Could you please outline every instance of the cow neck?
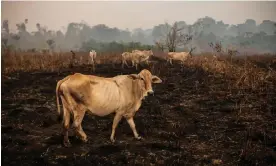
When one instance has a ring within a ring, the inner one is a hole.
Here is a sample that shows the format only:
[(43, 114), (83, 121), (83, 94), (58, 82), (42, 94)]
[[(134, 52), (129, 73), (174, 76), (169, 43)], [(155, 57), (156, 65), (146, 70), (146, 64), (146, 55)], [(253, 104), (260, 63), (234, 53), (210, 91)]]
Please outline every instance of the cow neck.
[(133, 92), (135, 96), (136, 99), (142, 100), (143, 96), (144, 98), (143, 92), (143, 88), (141, 84), (141, 81), (137, 80), (133, 80), (133, 85), (134, 89), (133, 87), (134, 92)]

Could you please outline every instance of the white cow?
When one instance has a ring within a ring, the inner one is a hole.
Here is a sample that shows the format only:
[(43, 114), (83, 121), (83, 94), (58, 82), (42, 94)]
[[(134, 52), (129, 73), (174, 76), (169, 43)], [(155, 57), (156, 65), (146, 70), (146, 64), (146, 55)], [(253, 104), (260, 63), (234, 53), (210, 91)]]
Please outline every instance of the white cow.
[(97, 54), (95, 50), (91, 50), (89, 54), (90, 60), (90, 64), (94, 64), (95, 62), (95, 61)]
[(95, 71), (95, 61), (97, 54), (95, 50), (91, 50), (89, 54), (90, 60), (90, 64), (94, 65), (93, 66), (93, 70)]
[(169, 52), (167, 57), (167, 61), (169, 61), (172, 66), (172, 60), (180, 61), (182, 65), (184, 65), (184, 61), (188, 59), (190, 56), (191, 58), (192, 52), (195, 48), (190, 48), (192, 49), (188, 52)]

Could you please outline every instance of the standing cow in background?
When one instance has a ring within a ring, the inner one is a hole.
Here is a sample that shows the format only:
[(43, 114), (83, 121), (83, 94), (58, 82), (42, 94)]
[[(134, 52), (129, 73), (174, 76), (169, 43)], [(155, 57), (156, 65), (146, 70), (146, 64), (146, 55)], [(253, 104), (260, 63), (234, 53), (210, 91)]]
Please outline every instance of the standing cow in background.
[(140, 59), (139, 63), (142, 62), (146, 62), (147, 64), (148, 66), (149, 64), (149, 60), (150, 56), (153, 56), (153, 54), (152, 50), (146, 50), (142, 51), (138, 50), (134, 50), (131, 52), (135, 54), (133, 55), (140, 57)]
[(93, 71), (95, 71), (95, 61), (97, 54), (95, 50), (91, 50), (89, 54), (90, 64), (92, 64), (93, 68)]
[(132, 67), (136, 66), (136, 71), (138, 68), (138, 64), (142, 63), (140, 62), (146, 62), (149, 66), (149, 60), (150, 56), (154, 55), (153, 54), (152, 50), (146, 50), (142, 51), (138, 50), (134, 50), (131, 52), (126, 52), (122, 53), (122, 67), (123, 69), (125, 63), (128, 67), (127, 61), (131, 61), (132, 63)]
[(184, 63), (184, 61), (185, 61), (192, 56), (192, 52), (195, 48), (196, 47), (192, 48), (191, 49), (189, 52), (169, 52), (167, 58), (167, 62), (169, 61), (172, 66), (172, 62), (173, 60), (177, 61), (180, 61), (183, 67)]

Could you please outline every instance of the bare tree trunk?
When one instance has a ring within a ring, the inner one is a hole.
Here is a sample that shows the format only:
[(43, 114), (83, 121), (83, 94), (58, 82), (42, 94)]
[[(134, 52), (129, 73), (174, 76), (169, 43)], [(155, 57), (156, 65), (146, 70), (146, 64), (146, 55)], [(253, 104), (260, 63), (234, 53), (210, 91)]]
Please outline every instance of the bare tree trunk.
[(170, 47), (169, 50), (169, 52), (174, 52), (175, 49), (172, 47)]

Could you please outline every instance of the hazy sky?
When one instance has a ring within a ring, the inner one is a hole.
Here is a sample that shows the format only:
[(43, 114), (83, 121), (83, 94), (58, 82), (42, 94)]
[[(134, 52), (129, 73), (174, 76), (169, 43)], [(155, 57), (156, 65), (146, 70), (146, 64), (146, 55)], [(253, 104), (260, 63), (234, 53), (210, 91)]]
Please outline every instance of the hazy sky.
[(217, 20), (221, 20), (228, 24), (234, 24), (243, 23), (248, 18), (256, 20), (258, 24), (265, 20), (269, 20), (276, 21), (276, 2), (226, 2), (210, 2), (174, 1), (154, 1), (150, 2), (140, 1), (122, 1), (118, 2), (106, 1), (86, 1), (80, 2), (74, 1), (60, 2), (46, 1), (42, 2), (38, 1), (34, 2), (12, 2), (2, 1), (2, 11), (1, 16), (2, 20), (7, 19), (9, 20), (10, 28), (14, 30), (16, 29), (15, 23), (23, 22), (26, 17), (29, 21), (27, 27), (28, 31), (32, 31), (36, 30), (36, 23), (40, 23), (41, 25), (45, 25), (50, 29), (57, 30), (62, 28), (62, 26), (67, 27), (68, 23), (73, 22), (79, 22), (83, 20), (90, 25), (101, 24), (105, 24), (111, 27), (117, 27), (123, 29), (129, 28), (131, 30), (134, 28), (151, 28), (155, 25), (167, 21), (170, 23), (174, 21), (184, 21), (189, 24), (194, 23), (199, 18), (209, 16)]

